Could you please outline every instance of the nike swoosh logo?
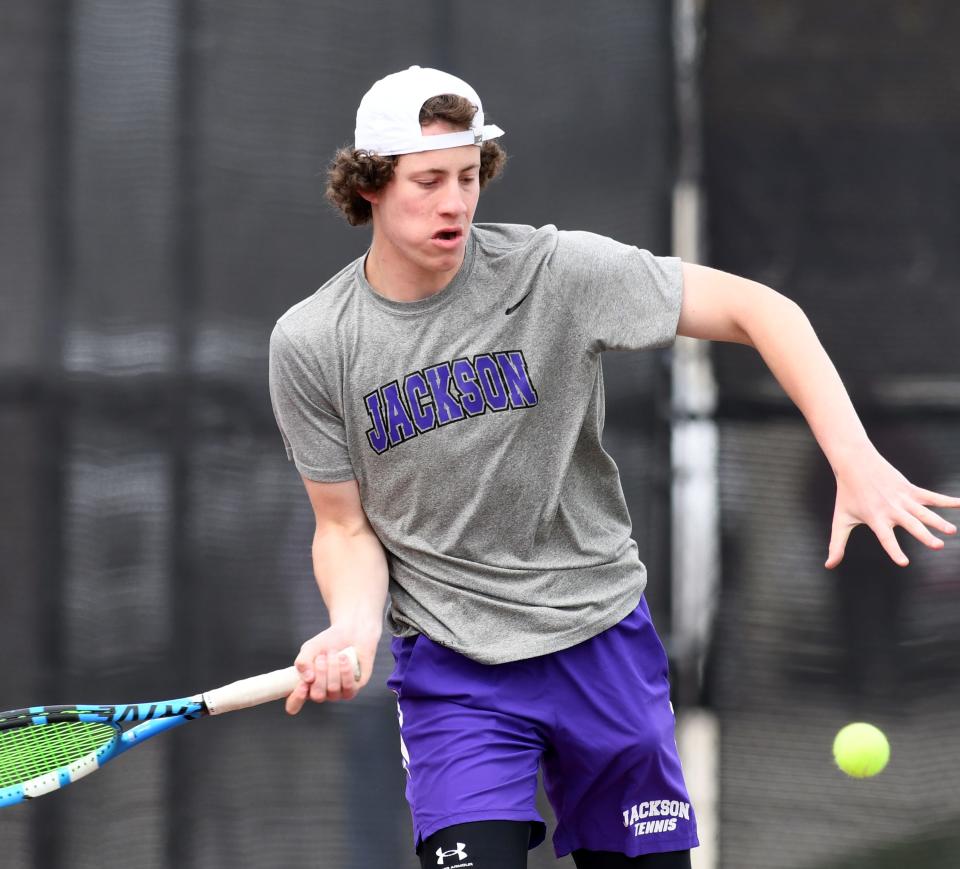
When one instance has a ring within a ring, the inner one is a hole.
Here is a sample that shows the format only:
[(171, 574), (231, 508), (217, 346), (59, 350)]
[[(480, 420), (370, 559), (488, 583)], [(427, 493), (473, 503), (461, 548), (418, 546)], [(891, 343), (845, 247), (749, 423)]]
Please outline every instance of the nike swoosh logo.
[(531, 290), (520, 299), (517, 303), (510, 307), (506, 309), (505, 314), (508, 315), (512, 314), (526, 299), (529, 295), (532, 290)]

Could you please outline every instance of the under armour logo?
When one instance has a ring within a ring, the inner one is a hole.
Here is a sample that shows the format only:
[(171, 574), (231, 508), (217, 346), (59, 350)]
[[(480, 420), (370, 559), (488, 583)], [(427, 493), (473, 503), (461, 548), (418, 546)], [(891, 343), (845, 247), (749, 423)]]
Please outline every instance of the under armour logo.
[(454, 850), (444, 851), (439, 847), (436, 852), (438, 857), (437, 865), (444, 865), (444, 857), (456, 856), (460, 860), (466, 859), (467, 855), (465, 849), (465, 843), (459, 842)]

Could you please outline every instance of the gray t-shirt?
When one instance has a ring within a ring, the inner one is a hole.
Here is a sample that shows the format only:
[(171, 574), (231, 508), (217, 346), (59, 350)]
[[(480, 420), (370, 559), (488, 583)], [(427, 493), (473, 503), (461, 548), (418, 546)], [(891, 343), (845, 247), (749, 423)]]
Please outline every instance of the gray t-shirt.
[(590, 233), (504, 224), (474, 224), (468, 237), (464, 262), (449, 286), (418, 302), (395, 302), (377, 294), (365, 279), (362, 256), (279, 319), (270, 344), (270, 390), (288, 456), (303, 476), (316, 482), (357, 479), (363, 508), (388, 555), (391, 603), (388, 620), (395, 635), (422, 634), (482, 663), (498, 663), (550, 653), (586, 640), (618, 622), (636, 606), (646, 583), (616, 467), (601, 445), (605, 406), (599, 352), (668, 346), (675, 338), (682, 291), (681, 263)]

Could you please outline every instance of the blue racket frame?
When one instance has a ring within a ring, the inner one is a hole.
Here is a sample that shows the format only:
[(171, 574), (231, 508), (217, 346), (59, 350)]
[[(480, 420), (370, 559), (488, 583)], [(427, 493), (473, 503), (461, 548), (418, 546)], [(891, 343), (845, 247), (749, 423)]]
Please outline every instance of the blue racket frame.
[[(58, 768), (37, 779), (0, 789), (0, 807), (10, 806), (63, 787), (81, 778), (153, 736), (210, 714), (202, 695), (152, 703), (131, 704), (119, 706), (105, 705), (40, 706), (0, 713), (0, 731), (11, 729), (77, 721), (107, 724), (115, 728), (115, 738), (95, 752), (92, 763), (81, 774), (67, 766)], [(123, 732), (124, 724), (136, 724), (131, 728)]]

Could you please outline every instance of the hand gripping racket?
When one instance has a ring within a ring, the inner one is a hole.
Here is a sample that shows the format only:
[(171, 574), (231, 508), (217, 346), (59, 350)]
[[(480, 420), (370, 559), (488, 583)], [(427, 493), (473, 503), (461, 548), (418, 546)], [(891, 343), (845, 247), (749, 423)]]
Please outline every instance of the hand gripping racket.
[[(40, 706), (0, 713), (0, 807), (12, 805), (63, 787), (102, 767), (105, 763), (159, 733), (200, 718), (263, 704), (287, 696), (301, 680), (296, 668), (292, 667), (240, 680), (195, 696), (158, 702), (118, 706), (102, 705)], [(360, 669), (355, 650), (350, 646), (343, 650), (353, 664), (355, 679), (360, 680)], [(142, 722), (124, 732), (123, 724)]]

